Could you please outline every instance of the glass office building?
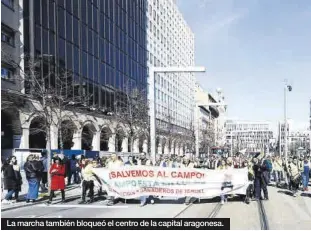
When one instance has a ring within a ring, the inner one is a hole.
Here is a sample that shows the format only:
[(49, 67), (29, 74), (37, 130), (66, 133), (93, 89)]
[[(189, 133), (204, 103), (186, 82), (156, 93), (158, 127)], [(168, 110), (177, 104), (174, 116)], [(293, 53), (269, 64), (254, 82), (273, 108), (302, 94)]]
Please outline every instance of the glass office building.
[[(25, 14), (29, 14), (29, 18), (34, 20), (25, 20), (24, 26), (26, 34), (25, 41), (25, 48), (26, 52), (33, 52), (38, 57), (52, 57), (57, 67), (63, 67), (73, 73), (73, 80), (75, 85), (86, 95), (92, 95), (89, 106), (93, 106), (113, 110), (114, 101), (117, 93), (124, 91), (127, 86), (136, 87), (139, 89), (146, 89), (147, 85), (146, 14), (145, 0), (25, 0), (24, 5), (24, 10)], [(31, 21), (35, 23), (30, 25)]]

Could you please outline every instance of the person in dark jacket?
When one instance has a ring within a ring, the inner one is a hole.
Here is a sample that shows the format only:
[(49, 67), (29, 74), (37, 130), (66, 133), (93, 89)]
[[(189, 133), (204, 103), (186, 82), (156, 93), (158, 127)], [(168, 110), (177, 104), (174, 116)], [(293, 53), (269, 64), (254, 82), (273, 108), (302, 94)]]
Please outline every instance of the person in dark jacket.
[(261, 194), (261, 190), (263, 190), (265, 199), (268, 200), (268, 192), (267, 187), (269, 180), (268, 172), (269, 173), (267, 168), (265, 165), (261, 164), (257, 158), (254, 158), (253, 162), (254, 162), (253, 168), (255, 180), (254, 178), (255, 194), (255, 196), (257, 200), (258, 200), (262, 199)]
[[(41, 161), (39, 156), (37, 155), (35, 155), (34, 158), (34, 162), (36, 166), (37, 172), (36, 170), (38, 181), (39, 179), (39, 186), (40, 188), (40, 183), (43, 177), (44, 166), (42, 161)], [(41, 188), (41, 192), (44, 192), (45, 190), (42, 186)]]
[(42, 191), (47, 191), (47, 186), (46, 188), (48, 181), (48, 172), (47, 174), (48, 168), (48, 161), (47, 154), (44, 150), (41, 154), (41, 158), (40, 161), (42, 162), (43, 166), (42, 176), (41, 187)]
[(15, 156), (10, 156), (7, 161), (2, 167), (3, 174), (4, 178), (4, 189), (5, 189), (9, 190), (5, 197), (5, 199), (1, 202), (6, 203), (10, 203), (10, 200), (12, 200), (13, 193), (15, 197), (16, 202), (18, 199), (18, 195), (21, 190), (22, 178), (20, 172), (19, 166), (17, 165), (17, 161)]
[(73, 154), (72, 157), (68, 164), (68, 178), (67, 178), (68, 180), (67, 185), (69, 186), (71, 183), (71, 179), (73, 175), (74, 181), (74, 183), (78, 184), (78, 169), (77, 171), (78, 164), (76, 158), (75, 154), (74, 156)]
[[(24, 169), (26, 174), (26, 178), (28, 182), (29, 186), (27, 196), (26, 194), (26, 199), (27, 203), (32, 202), (34, 202), (38, 197), (39, 186), (40, 180), (40, 172), (41, 170), (39, 164), (35, 161), (34, 156), (35, 155), (31, 154), (27, 157), (27, 160), (25, 164), (24, 165)], [(38, 168), (39, 166), (39, 170)], [(39, 178), (38, 176), (39, 174)]]

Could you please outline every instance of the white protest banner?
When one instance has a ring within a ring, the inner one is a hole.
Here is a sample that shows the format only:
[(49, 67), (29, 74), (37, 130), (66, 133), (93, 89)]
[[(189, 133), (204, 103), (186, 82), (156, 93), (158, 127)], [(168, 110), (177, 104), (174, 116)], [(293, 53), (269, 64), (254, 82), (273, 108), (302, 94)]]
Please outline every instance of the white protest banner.
[(248, 179), (248, 172), (246, 168), (242, 169), (214, 170), (191, 169), (175, 168), (167, 168), (139, 166), (129, 166), (110, 170), (102, 168), (95, 168), (94, 171), (97, 176), (102, 180), (104, 189), (107, 191), (108, 195), (127, 199), (150, 195), (157, 196), (182, 197), (188, 196), (202, 198), (211, 198), (223, 194), (246, 194), (246, 190), (249, 184)]

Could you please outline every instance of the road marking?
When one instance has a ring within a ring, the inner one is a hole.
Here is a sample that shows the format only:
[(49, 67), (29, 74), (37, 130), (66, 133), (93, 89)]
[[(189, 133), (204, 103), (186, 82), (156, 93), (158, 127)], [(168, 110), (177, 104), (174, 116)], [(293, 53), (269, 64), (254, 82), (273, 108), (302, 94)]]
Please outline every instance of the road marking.
[(52, 205), (40, 204), (35, 206), (42, 207), (47, 207), (64, 208), (120, 208), (118, 209), (124, 208), (128, 208), (128, 206), (113, 206), (97, 205), (64, 205), (66, 204), (61, 205), (56, 204)]
[(27, 215), (23, 216), (19, 216), (14, 218), (63, 218), (63, 217), (59, 215), (60, 216), (52, 216), (46, 215), (48, 216), (43, 215), (45, 216), (31, 215)]

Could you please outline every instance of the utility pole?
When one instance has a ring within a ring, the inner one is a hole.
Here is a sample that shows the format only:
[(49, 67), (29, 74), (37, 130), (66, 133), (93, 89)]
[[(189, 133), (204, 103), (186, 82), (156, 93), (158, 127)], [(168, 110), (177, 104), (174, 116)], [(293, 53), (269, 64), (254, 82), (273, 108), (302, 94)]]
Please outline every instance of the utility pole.
[(286, 83), (288, 82), (286, 81), (285, 80), (284, 95), (284, 131), (285, 129), (284, 138), (284, 144), (285, 160), (287, 164), (288, 155), (287, 138), (287, 132), (288, 128), (287, 123), (288, 123), (287, 120), (287, 91), (292, 91), (292, 87)]

